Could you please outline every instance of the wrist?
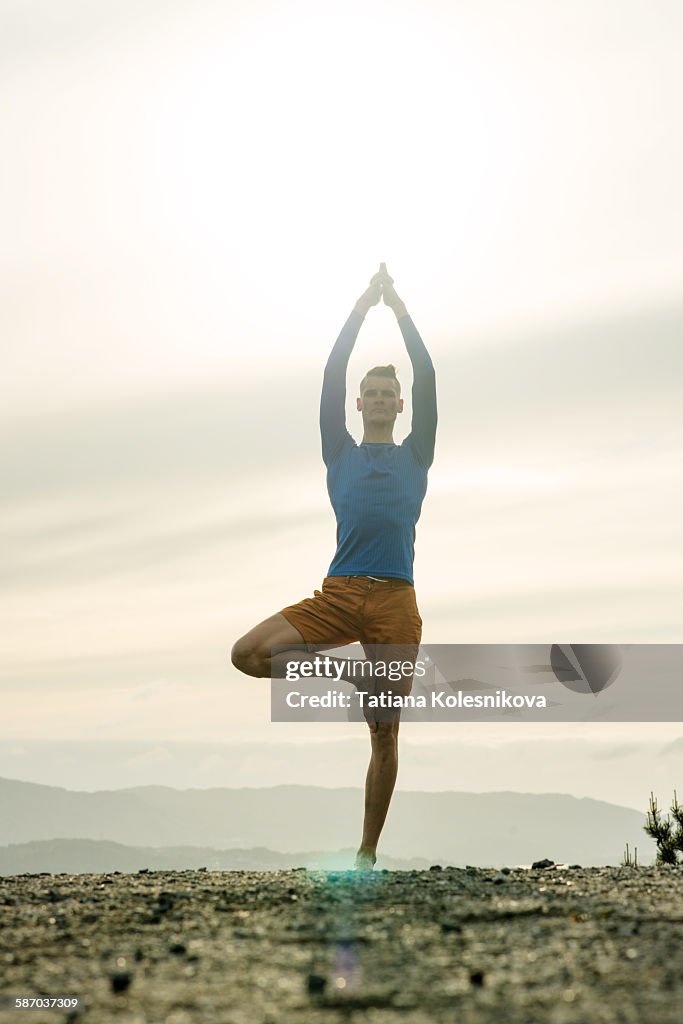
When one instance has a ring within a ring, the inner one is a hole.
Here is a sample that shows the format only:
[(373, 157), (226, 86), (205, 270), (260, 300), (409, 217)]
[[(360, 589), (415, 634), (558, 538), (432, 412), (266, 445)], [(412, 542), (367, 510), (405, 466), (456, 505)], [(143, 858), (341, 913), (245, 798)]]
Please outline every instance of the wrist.
[(397, 320), (409, 314), (405, 305), (405, 304), (401, 302), (393, 306), (392, 308)]
[(354, 307), (354, 312), (359, 313), (363, 317), (365, 317), (370, 308), (369, 304), (366, 303), (361, 300), (358, 300)]

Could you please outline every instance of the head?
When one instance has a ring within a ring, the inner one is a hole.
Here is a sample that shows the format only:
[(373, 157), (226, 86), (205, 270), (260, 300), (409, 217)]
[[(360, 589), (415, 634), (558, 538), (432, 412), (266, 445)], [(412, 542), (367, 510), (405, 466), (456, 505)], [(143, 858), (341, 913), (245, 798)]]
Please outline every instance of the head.
[(374, 366), (367, 372), (360, 384), (360, 397), (356, 399), (357, 410), (362, 413), (364, 425), (366, 429), (370, 426), (378, 428), (382, 426), (392, 428), (397, 415), (403, 411), (403, 400), (400, 396), (400, 386), (394, 365)]

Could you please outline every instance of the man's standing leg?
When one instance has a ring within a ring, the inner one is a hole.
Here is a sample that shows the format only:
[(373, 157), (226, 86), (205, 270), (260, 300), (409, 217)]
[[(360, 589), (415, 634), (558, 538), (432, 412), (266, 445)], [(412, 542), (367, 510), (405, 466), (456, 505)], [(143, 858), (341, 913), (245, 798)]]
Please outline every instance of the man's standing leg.
[[(371, 740), (371, 755), (365, 782), (365, 801), (362, 840), (356, 858), (356, 868), (360, 870), (372, 870), (376, 859), (376, 851), (380, 835), (386, 820), (398, 773), (398, 744), (400, 708), (380, 708), (375, 713), (366, 712)], [(376, 696), (387, 694), (406, 696), (411, 692), (413, 679), (412, 671), (393, 682), (386, 671), (387, 665), (404, 665), (408, 662), (413, 668), (419, 649), (419, 642), (396, 645), (364, 645), (366, 657), (376, 666), (382, 662), (385, 667), (384, 676), (375, 676), (373, 689)], [(412, 624), (412, 634), (415, 640), (421, 631), (421, 619), (419, 625)], [(408, 600), (410, 610), (411, 597), (403, 593), (400, 598)]]
[(398, 739), (399, 721), (393, 722), (376, 722), (371, 724), (371, 756), (365, 783), (365, 800), (363, 830), (361, 844), (356, 857), (356, 868), (360, 870), (371, 870), (376, 860), (376, 850), (394, 789), (398, 770)]
[[(422, 634), (422, 622), (417, 605), (414, 587), (405, 581), (395, 579), (385, 582), (367, 582), (368, 593), (363, 609), (363, 620), (360, 625), (364, 635), (363, 644), (366, 658), (376, 664), (384, 663), (384, 674), (374, 672), (373, 687), (376, 697), (385, 692), (405, 696), (411, 692), (414, 670)], [(361, 843), (356, 860), (356, 869), (371, 870), (375, 863), (378, 841), (385, 822), (397, 779), (398, 765), (398, 743), (400, 708), (380, 709), (375, 714), (365, 712), (371, 736), (371, 757), (366, 778), (364, 819)], [(392, 673), (386, 669), (392, 667), (396, 670), (400, 666), (399, 678), (391, 679)], [(409, 672), (404, 676), (403, 669), (407, 662)]]

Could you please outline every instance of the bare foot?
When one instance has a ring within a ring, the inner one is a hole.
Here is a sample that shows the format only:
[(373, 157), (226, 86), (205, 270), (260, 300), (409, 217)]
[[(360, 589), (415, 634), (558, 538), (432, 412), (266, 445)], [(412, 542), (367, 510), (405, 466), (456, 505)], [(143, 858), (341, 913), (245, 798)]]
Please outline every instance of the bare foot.
[(376, 862), (376, 856), (373, 850), (361, 848), (357, 851), (355, 866), (355, 871), (372, 871)]

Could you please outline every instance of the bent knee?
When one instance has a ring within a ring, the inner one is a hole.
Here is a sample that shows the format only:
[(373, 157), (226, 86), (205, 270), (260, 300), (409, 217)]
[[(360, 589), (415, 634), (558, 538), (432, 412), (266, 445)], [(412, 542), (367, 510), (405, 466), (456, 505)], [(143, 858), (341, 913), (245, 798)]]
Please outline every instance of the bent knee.
[(262, 651), (245, 636), (236, 641), (231, 650), (231, 662), (235, 668), (248, 675), (259, 678), (269, 674), (267, 660), (263, 655)]

